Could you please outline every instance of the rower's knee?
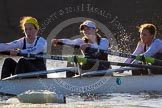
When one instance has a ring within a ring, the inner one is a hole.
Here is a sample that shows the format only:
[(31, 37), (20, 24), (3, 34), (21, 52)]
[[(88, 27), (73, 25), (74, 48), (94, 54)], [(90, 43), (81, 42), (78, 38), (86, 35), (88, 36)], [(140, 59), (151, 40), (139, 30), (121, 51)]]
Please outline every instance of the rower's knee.
[(7, 58), (4, 60), (4, 64), (11, 64), (16, 63), (14, 62), (16, 61), (11, 58)]
[(21, 58), (20, 58), (18, 62), (19, 63), (24, 63), (26, 60), (27, 59)]
[(4, 61), (2, 68), (1, 77), (1, 79), (8, 77), (11, 75), (13, 75), (15, 71), (16, 65), (17, 64), (15, 60), (11, 58), (6, 58)]

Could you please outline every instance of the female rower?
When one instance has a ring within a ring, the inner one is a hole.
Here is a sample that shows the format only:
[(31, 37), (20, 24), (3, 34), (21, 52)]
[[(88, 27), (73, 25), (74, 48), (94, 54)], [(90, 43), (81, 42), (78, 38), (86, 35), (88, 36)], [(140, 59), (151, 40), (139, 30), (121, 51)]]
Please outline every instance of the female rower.
[[(135, 50), (133, 53), (133, 55), (138, 55), (150, 57), (153, 57), (157, 59), (162, 59), (162, 41), (160, 39), (156, 38), (157, 33), (157, 29), (155, 25), (151, 24), (149, 24), (145, 23), (147, 24), (142, 24), (139, 29), (140, 37), (140, 41), (139, 41)], [(137, 71), (139, 72), (135, 71), (132, 71), (132, 74), (135, 75), (144, 74), (148, 74), (148, 71), (141, 71), (143, 72)], [(162, 72), (161, 72), (157, 70), (151, 70), (149, 71), (153, 74), (162, 74)], [(137, 61), (133, 61), (133, 59), (130, 59), (130, 58), (126, 60), (125, 63), (137, 63)], [(151, 64), (154, 65), (160, 65), (155, 63), (156, 64)]]
[[(84, 35), (83, 36), (82, 38), (78, 38), (73, 40), (67, 39), (53, 39), (52, 42), (53, 45), (56, 46), (58, 42), (61, 42), (65, 44), (79, 45), (83, 55), (87, 58), (92, 59), (106, 60), (108, 59), (107, 54), (102, 53), (98, 53), (95, 51), (88, 50), (88, 48), (93, 48), (107, 50), (109, 47), (109, 43), (108, 39), (104, 38), (101, 37), (97, 32), (98, 32), (98, 28), (96, 27), (96, 23), (90, 20), (85, 20), (80, 26), (80, 33)], [(95, 70), (102, 70), (110, 68), (110, 64), (101, 62), (95, 62), (97, 63), (92, 62), (88, 62), (88, 63), (81, 65), (81, 67), (80, 67), (82, 71), (81, 70), (82, 74), (84, 72)]]
[[(15, 56), (17, 56), (18, 53), (29, 54), (41, 54), (46, 53), (47, 49), (47, 44), (46, 40), (42, 37), (37, 36), (37, 34), (39, 30), (39, 26), (38, 21), (34, 18), (30, 16), (24, 16), (20, 21), (20, 25), (23, 31), (24, 31), (25, 37), (23, 37), (19, 39), (9, 43), (1, 43), (0, 46), (0, 51), (3, 51), (10, 50), (10, 55)], [(2, 71), (1, 79), (8, 77), (11, 75), (23, 73), (36, 71), (45, 70), (46, 70), (46, 67), (44, 59), (32, 58), (27, 58), (23, 57), (19, 59), (17, 63), (13, 58), (7, 58), (5, 59), (3, 64)], [(46, 77), (46, 75), (44, 76), (40, 76), (42, 77)]]

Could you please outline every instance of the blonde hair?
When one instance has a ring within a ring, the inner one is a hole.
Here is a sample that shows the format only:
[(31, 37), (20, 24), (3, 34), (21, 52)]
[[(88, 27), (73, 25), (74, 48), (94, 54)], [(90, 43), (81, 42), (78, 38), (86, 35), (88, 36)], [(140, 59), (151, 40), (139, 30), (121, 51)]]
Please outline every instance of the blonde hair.
[(37, 19), (33, 17), (29, 16), (24, 16), (20, 21), (20, 26), (23, 31), (25, 29), (24, 24), (33, 24), (36, 29), (38, 30), (39, 29), (39, 25)]
[(141, 33), (143, 29), (147, 29), (151, 35), (152, 35), (156, 36), (157, 32), (157, 29), (155, 25), (147, 23), (143, 24), (139, 27), (139, 32)]

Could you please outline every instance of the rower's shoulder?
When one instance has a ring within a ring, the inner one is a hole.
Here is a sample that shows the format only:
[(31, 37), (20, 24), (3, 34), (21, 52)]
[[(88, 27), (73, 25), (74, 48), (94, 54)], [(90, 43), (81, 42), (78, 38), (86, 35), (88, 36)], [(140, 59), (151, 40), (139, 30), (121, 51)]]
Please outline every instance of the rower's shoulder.
[(156, 38), (154, 42), (158, 42), (162, 43), (162, 40), (157, 38), (157, 40)]
[(109, 40), (106, 38), (101, 38), (101, 42), (104, 43), (102, 42), (106, 43), (109, 43)]
[(46, 41), (46, 39), (45, 38), (41, 36), (38, 36), (36, 37), (40, 39), (38, 40)]
[(102, 41), (108, 41), (108, 39), (106, 38), (101, 38)]
[(153, 40), (152, 45), (159, 46), (160, 45), (161, 47), (162, 43), (162, 40), (158, 39), (154, 39), (156, 40)]

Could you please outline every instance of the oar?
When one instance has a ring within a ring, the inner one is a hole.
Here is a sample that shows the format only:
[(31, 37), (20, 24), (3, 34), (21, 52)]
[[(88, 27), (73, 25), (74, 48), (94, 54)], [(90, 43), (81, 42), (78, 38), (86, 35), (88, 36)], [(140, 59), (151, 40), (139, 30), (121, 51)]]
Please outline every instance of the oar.
[[(75, 56), (66, 57), (60, 56), (51, 55), (43, 54), (30, 54), (18, 53), (17, 56), (21, 56), (29, 58), (41, 58), (45, 59), (58, 60), (72, 62), (83, 63), (87, 63), (88, 60), (86, 58)], [(2, 51), (4, 52), (0, 52), (1, 55), (10, 55), (10, 52), (8, 51)]]
[[(49, 55), (45, 54), (47, 55), (43, 54), (25, 54), (19, 53), (18, 56), (22, 56), (30, 58), (41, 58), (45, 59), (58, 60), (64, 61), (71, 62), (83, 63), (83, 64), (88, 62), (89, 61), (87, 58), (76, 56), (71, 56), (67, 57), (61, 56)], [(97, 62), (94, 60), (89, 60), (91, 61)]]
[(156, 69), (160, 69), (161, 71), (162, 67), (162, 66), (151, 65), (133, 64), (126, 63), (114, 62), (104, 60), (92, 59), (88, 59), (83, 57), (75, 56), (65, 57), (61, 56), (47, 55), (33, 54), (26, 54), (28, 55), (24, 54), (19, 54), (21, 55), (29, 57), (43, 58), (46, 59), (58, 60), (62, 60), (66, 61), (71, 62), (83, 63), (84, 64), (88, 62), (95, 62), (99, 61), (100, 62), (109, 63), (110, 65), (123, 66), (137, 67), (141, 68)]
[(85, 77), (92, 76), (96, 76), (105, 75), (109, 75), (113, 73), (114, 72), (120, 72), (132, 70), (138, 70), (141, 68), (131, 67), (122, 67), (120, 68), (114, 69), (110, 69), (102, 70), (92, 71), (81, 74), (81, 76)]
[(110, 62), (109, 61), (110, 65), (123, 66), (135, 67), (142, 68), (152, 69), (161, 70), (162, 68), (162, 66), (153, 65), (143, 64), (132, 64), (126, 63), (114, 62)]
[[(31, 54), (31, 57), (43, 58), (48, 59), (58, 60), (62, 60), (66, 61), (71, 62), (83, 63), (84, 64), (88, 62), (97, 62), (97, 61), (106, 63), (110, 63), (110, 65), (123, 66), (137, 67), (141, 68), (156, 69), (160, 69), (161, 71), (162, 67), (162, 66), (151, 65), (137, 64), (122, 63), (118, 62), (113, 62), (104, 60), (92, 59), (88, 59), (83, 57), (75, 56), (66, 57), (60, 56), (46, 55), (41, 55), (37, 54), (39, 55), (35, 54), (37, 55)], [(30, 57), (30, 54), (27, 56)]]
[(36, 76), (45, 75), (52, 73), (56, 73), (60, 72), (58, 73), (67, 71), (70, 72), (77, 72), (77, 68), (75, 67), (68, 67), (66, 68), (60, 68), (52, 70), (43, 71), (31, 72), (19, 74), (13, 75), (13, 76), (2, 79), (3, 80), (17, 79), (20, 78), (27, 78)]
[(124, 63), (116, 62), (112, 62), (103, 60), (93, 59), (88, 59), (83, 57), (75, 56), (66, 57), (60, 56), (49, 55), (37, 54), (24, 54), (20, 53), (17, 55), (27, 57), (31, 58), (29, 57), (41, 58), (48, 59), (57, 60), (61, 60), (71, 62), (83, 63), (84, 64), (88, 62), (94, 62), (98, 61), (106, 63), (110, 63), (111, 65), (122, 66), (139, 67), (140, 68), (157, 69), (162, 69), (162, 66), (150, 65), (135, 64)]
[[(135, 59), (139, 61), (143, 61), (154, 64), (154, 63), (161, 64), (162, 66), (162, 60), (156, 59), (151, 57), (141, 56), (137, 55), (137, 56), (129, 54), (118, 52), (113, 51), (109, 50), (105, 50), (93, 48), (87, 48), (87, 50), (93, 50), (97, 52), (100, 52), (112, 55), (119, 56), (120, 57), (131, 58)], [(61, 42), (58, 42), (58, 45), (65, 45), (75, 48), (80, 48), (80, 46), (78, 45), (65, 44)]]

